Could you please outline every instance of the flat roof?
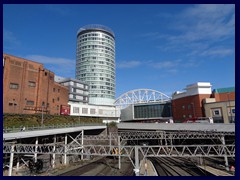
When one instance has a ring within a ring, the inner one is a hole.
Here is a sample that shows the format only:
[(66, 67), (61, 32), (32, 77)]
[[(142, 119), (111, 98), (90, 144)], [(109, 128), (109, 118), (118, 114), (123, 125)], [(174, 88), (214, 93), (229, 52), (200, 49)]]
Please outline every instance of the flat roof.
[(47, 129), (31, 131), (26, 131), (10, 133), (4, 133), (3, 136), (3, 140), (10, 140), (19, 139), (35, 137), (44, 136), (59, 134), (63, 134), (67, 133), (76, 132), (83, 130), (90, 130), (101, 129), (105, 129), (106, 127), (106, 125), (100, 125), (96, 126), (85, 126), (75, 127), (65, 128), (51, 129)]
[(117, 125), (119, 129), (128, 129), (147, 130), (162, 130), (177, 131), (181, 130), (194, 131), (209, 131), (214, 130), (218, 132), (235, 132), (235, 124), (228, 124), (212, 123), (214, 124), (208, 123), (165, 123), (119, 123)]
[(224, 93), (231, 92), (235, 92), (235, 87), (225, 87), (227, 88), (221, 88), (215, 89), (214, 88), (213, 93)]

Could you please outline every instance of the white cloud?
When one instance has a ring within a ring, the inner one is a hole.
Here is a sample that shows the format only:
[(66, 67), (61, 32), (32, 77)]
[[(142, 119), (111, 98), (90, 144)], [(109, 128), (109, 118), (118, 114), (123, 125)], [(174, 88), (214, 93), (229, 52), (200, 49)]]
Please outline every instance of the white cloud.
[(20, 42), (16, 37), (13, 32), (9, 31), (5, 29), (3, 29), (3, 40), (5, 43), (4, 42), (5, 47), (7, 45), (9, 47), (17, 46), (21, 44)]
[[(171, 20), (168, 25), (167, 23), (165, 28), (171, 28), (168, 34), (163, 34), (156, 32), (146, 34), (148, 38), (152, 38), (155, 36), (156, 41), (158, 37), (166, 40), (160, 42), (167, 42), (157, 46), (161, 51), (170, 52), (181, 52), (187, 53), (187, 56), (201, 56), (203, 51), (207, 51), (208, 49), (213, 47), (218, 48), (220, 43), (223, 44), (229, 40), (234, 44), (235, 28), (235, 9), (234, 5), (230, 4), (201, 4), (199, 5), (195, 5), (173, 15), (171, 15), (171, 18), (174, 22), (174, 26), (170, 25)], [(231, 53), (229, 51), (220, 53), (215, 52), (215, 56), (220, 55)], [(229, 45), (225, 45), (224, 49), (229, 49)], [(167, 14), (163, 16), (168, 17)]]
[(152, 63), (151, 66), (158, 69), (165, 69), (174, 68), (178, 66), (180, 62), (179, 60), (175, 61), (165, 61), (156, 63)]
[(233, 49), (212, 49), (204, 51), (201, 53), (201, 55), (206, 56), (221, 56), (221, 57), (230, 55), (234, 53)]
[(119, 63), (117, 63), (117, 68), (134, 68), (142, 64), (140, 61), (133, 60), (131, 61), (123, 61)]

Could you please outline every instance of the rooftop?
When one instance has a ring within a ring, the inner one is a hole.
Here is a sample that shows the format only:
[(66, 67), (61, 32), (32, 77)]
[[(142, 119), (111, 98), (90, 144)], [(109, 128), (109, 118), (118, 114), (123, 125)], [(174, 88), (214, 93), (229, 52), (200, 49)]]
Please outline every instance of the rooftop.
[(114, 32), (108, 27), (103, 25), (97, 24), (91, 24), (89, 25), (88, 25), (81, 27), (77, 33), (77, 35), (83, 31), (88, 30), (101, 30), (109, 33), (114, 37), (115, 37)]
[(226, 88), (221, 88), (215, 89), (214, 88), (213, 93), (224, 93), (231, 92), (235, 92), (235, 87), (228, 87)]

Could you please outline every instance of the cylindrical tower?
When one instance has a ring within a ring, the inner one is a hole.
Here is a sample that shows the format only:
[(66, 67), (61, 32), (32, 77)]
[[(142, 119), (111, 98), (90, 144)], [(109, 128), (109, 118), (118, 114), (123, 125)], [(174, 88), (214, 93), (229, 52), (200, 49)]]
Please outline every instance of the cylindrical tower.
[(76, 75), (76, 79), (87, 82), (89, 85), (89, 104), (104, 105), (113, 105), (115, 98), (115, 37), (113, 31), (107, 27), (102, 25), (88, 25), (79, 29), (77, 33), (77, 46)]

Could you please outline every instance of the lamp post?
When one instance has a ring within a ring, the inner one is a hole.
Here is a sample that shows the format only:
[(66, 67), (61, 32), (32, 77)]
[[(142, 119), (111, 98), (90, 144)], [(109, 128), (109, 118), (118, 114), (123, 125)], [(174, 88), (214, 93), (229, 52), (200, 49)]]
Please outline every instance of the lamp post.
[(46, 103), (42, 102), (42, 113), (41, 126), (43, 126), (43, 120), (44, 122), (43, 115), (43, 109), (45, 104)]

